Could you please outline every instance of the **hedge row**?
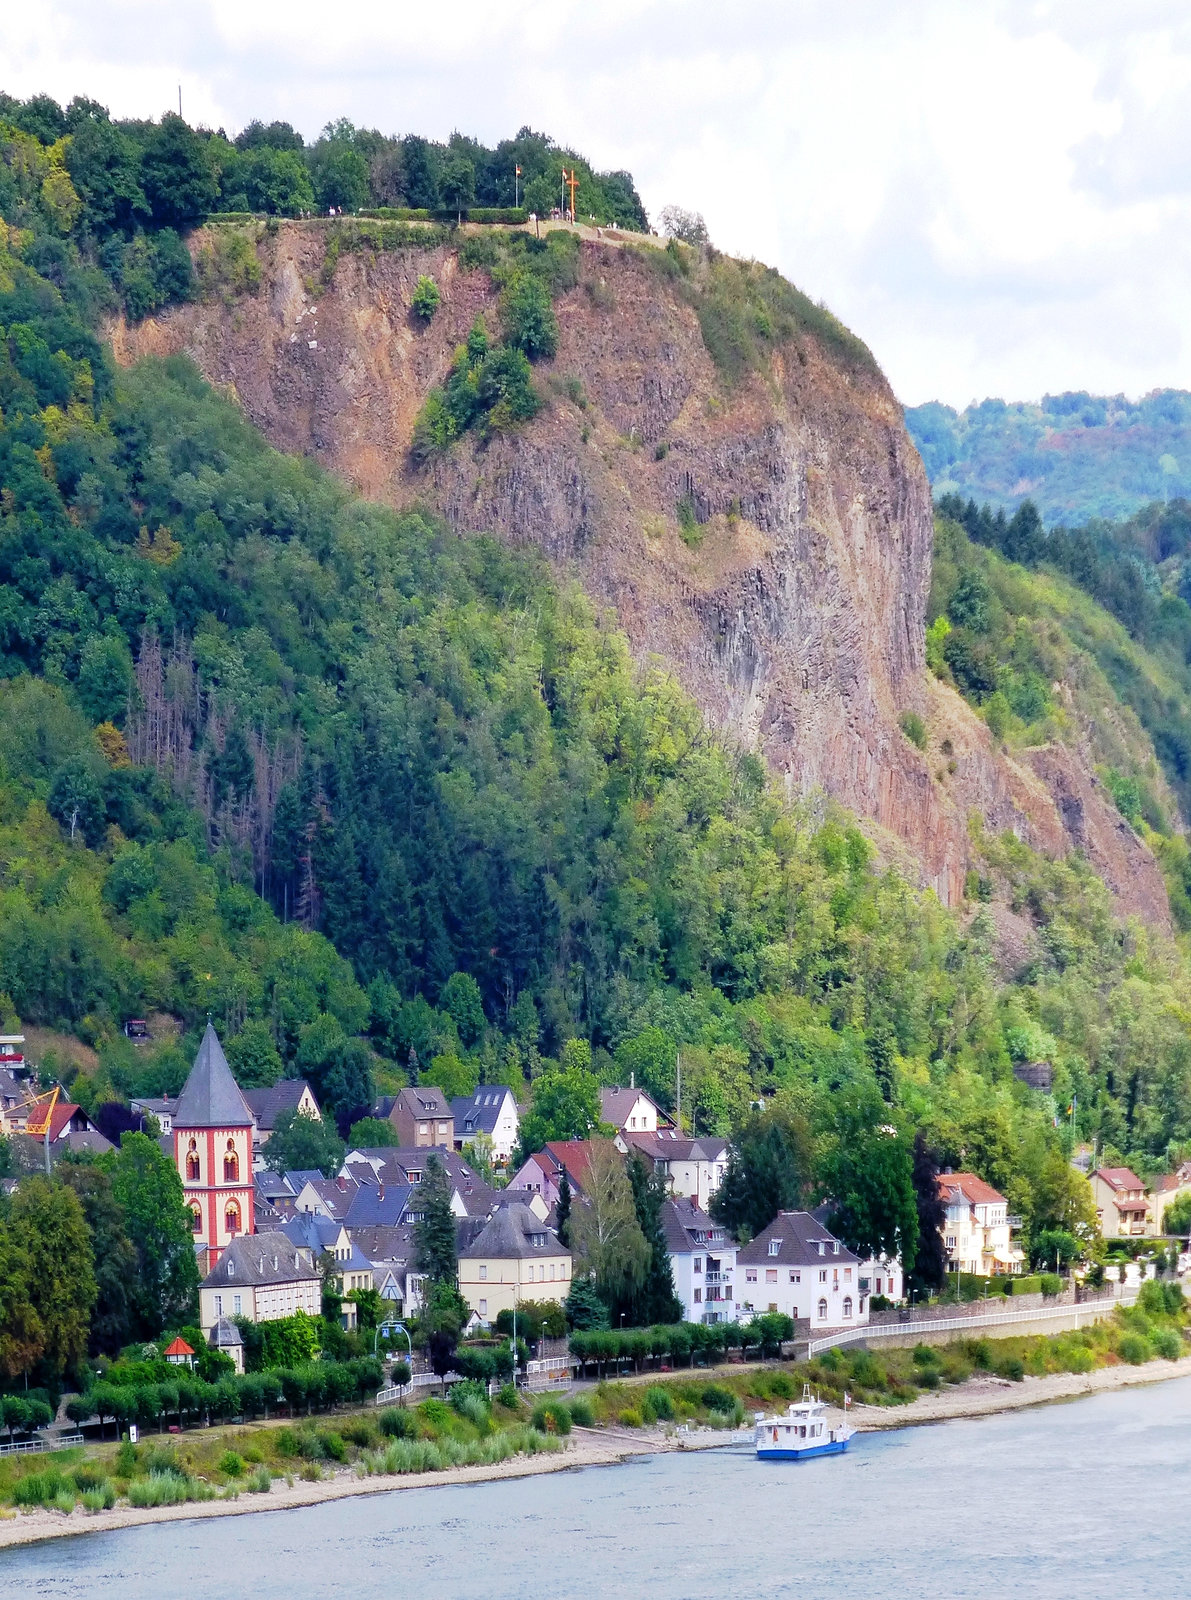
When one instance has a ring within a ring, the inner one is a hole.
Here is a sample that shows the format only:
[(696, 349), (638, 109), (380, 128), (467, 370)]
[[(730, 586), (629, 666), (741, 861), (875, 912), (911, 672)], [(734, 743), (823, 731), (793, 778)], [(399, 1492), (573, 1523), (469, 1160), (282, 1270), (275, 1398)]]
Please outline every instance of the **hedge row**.
[(99, 1382), (68, 1404), (67, 1415), (78, 1424), (96, 1419), (102, 1427), (108, 1422), (163, 1427), (167, 1419), (176, 1418), (179, 1427), (217, 1420), (247, 1419), (269, 1414), (270, 1408), (285, 1404), (293, 1414), (305, 1407), (306, 1412), (369, 1399), (384, 1384), (383, 1364), (370, 1356), (339, 1363), (312, 1362), (296, 1368), (233, 1376), (213, 1384), (182, 1374), (175, 1382), (122, 1386)]
[[(381, 220), (455, 222), (458, 215), (456, 211), (442, 208), (434, 210), (387, 207), (362, 210), (358, 215)], [(525, 208), (465, 207), (462, 212), (463, 220), (476, 223), (515, 226), (528, 222), (529, 214)]]
[(570, 1353), (584, 1365), (594, 1363), (602, 1373), (605, 1363), (631, 1359), (636, 1370), (648, 1359), (694, 1362), (721, 1360), (730, 1349), (756, 1349), (762, 1356), (779, 1354), (782, 1342), (793, 1337), (794, 1321), (781, 1313), (769, 1313), (743, 1325), (737, 1323), (701, 1324), (687, 1322), (636, 1329), (608, 1330), (575, 1330), (570, 1337)]

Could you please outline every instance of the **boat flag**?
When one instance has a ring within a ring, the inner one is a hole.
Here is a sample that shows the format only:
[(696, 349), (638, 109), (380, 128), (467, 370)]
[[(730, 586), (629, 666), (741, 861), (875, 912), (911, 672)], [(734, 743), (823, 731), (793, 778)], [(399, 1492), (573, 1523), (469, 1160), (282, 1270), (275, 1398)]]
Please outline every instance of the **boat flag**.
[(851, 1405), (851, 1396), (845, 1389), (844, 1394), (844, 1404), (845, 1410)]

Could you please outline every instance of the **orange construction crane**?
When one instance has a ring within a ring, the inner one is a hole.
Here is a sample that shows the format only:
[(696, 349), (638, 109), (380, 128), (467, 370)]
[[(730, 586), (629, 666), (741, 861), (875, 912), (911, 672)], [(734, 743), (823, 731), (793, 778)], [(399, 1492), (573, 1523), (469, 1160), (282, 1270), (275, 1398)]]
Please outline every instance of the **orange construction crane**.
[(52, 1090), (30, 1095), (13, 1110), (29, 1110), (24, 1130), (27, 1135), (44, 1138), (46, 1174), (50, 1176), (51, 1168), (49, 1144), (54, 1111), (62, 1091), (59, 1085), (55, 1085)]
[(574, 224), (577, 216), (575, 206), (575, 192), (578, 186), (576, 170), (572, 167), (569, 172), (564, 167), (562, 171), (564, 186), (570, 190), (570, 219)]

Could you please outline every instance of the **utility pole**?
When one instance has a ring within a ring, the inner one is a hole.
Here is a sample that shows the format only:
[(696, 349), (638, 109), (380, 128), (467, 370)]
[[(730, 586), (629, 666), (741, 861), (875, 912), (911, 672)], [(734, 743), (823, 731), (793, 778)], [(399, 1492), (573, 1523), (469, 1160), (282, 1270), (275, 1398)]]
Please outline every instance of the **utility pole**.
[(676, 1057), (676, 1118), (680, 1134), (682, 1129), (681, 1112), (681, 1051), (679, 1050)]
[(180, 119), (182, 116), (182, 88), (179, 82), (178, 89), (178, 112)]
[(515, 207), (519, 207), (519, 179), (522, 174), (522, 170), (519, 164), (515, 164)]

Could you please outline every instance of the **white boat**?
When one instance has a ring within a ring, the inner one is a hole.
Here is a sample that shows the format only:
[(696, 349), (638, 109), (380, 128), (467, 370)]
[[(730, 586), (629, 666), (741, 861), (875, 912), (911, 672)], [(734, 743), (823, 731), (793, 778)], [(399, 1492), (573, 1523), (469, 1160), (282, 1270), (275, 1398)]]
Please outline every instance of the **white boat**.
[(804, 1385), (802, 1401), (791, 1404), (786, 1414), (769, 1417), (756, 1414), (754, 1439), (757, 1457), (762, 1460), (801, 1460), (816, 1456), (840, 1453), (846, 1450), (854, 1431), (846, 1422), (830, 1425), (827, 1417), (828, 1407), (810, 1392), (810, 1385)]

